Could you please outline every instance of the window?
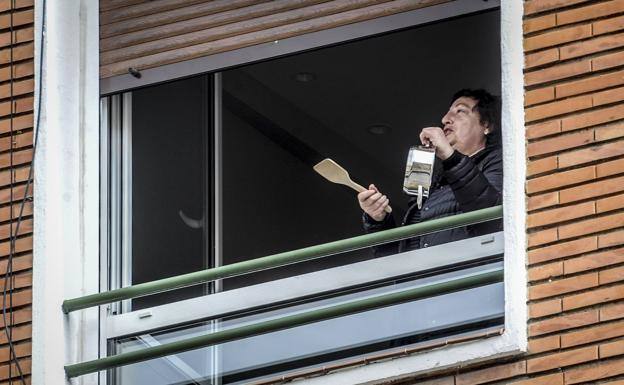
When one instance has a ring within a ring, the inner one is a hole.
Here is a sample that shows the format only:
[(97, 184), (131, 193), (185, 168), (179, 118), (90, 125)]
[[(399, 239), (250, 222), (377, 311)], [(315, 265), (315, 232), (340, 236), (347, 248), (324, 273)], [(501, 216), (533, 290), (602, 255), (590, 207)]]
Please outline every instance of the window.
[[(485, 88), (500, 94), (499, 11), (490, 11), (264, 62), (157, 85), (105, 98), (111, 130), (104, 136), (110, 154), (104, 184), (109, 201), (105, 238), (109, 269), (108, 282), (111, 289), (362, 234), (360, 212), (352, 192), (326, 182), (311, 171), (312, 164), (325, 157), (335, 158), (361, 182), (373, 181), (391, 196), (398, 219), (406, 203), (400, 189), (407, 148), (416, 142), (418, 128), (438, 124), (453, 93), (459, 87)], [(105, 321), (109, 353), (125, 352), (276, 316), (288, 314), (502, 266), (503, 236), (499, 233), (375, 259), (369, 249), (150, 296), (111, 306)], [(108, 373), (115, 384), (241, 383), (391, 351), (443, 340), (471, 337), (475, 331), (499, 330), (505, 323), (503, 284), (496, 284), (425, 300), (389, 307), (127, 366)], [(442, 271), (429, 264), (432, 253), (445, 262)], [(427, 317), (410, 319), (403, 315), (421, 312)], [(305, 289), (286, 297), (303, 282)], [(370, 270), (377, 274), (368, 280), (362, 279)]]

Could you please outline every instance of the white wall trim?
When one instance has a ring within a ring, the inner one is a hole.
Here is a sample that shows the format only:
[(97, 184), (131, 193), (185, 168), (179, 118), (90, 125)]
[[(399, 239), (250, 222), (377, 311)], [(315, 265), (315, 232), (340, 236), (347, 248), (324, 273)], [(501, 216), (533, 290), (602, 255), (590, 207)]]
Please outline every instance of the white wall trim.
[(99, 251), (99, 70), (99, 6), (97, 1), (87, 0), (65, 1), (46, 1), (46, 37), (41, 41), (43, 1), (37, 0), (35, 4), (35, 63), (39, 61), (40, 46), (44, 45), (43, 72), (35, 65), (35, 79), (42, 82), (42, 95), (37, 93), (35, 103), (41, 98), (41, 115), (37, 153), (35, 164), (34, 207), (32, 384), (98, 384), (97, 374), (86, 376), (70, 381), (66, 379), (63, 367), (68, 363), (98, 358), (98, 308), (91, 309), (66, 316), (61, 312), (61, 304), (64, 299), (98, 291)]

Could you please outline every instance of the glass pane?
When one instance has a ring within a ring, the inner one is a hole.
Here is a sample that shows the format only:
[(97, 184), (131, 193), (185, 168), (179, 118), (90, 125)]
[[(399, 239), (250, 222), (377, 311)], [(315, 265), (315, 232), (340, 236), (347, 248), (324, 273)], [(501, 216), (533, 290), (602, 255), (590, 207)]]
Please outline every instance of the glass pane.
[[(420, 144), (419, 131), (422, 127), (437, 126), (448, 109), (453, 94), (460, 88), (483, 88), (500, 95), (500, 12), (494, 11), (454, 19), (367, 39), (223, 71), (223, 224), (224, 264), (231, 263), (362, 234), (361, 211), (353, 191), (344, 186), (329, 183), (313, 171), (312, 166), (323, 158), (332, 158), (345, 168), (356, 182), (366, 186), (374, 182), (390, 199), (397, 225), (405, 214), (408, 198), (402, 191), (406, 158), (410, 146)], [(293, 266), (225, 280), (224, 289), (229, 289), (372, 258), (369, 249)]]
[[(199, 270), (208, 267), (205, 243), (209, 238), (207, 226), (210, 222), (207, 201), (206, 181), (210, 174), (207, 159), (209, 136), (209, 123), (207, 113), (209, 106), (205, 77), (198, 77), (134, 91), (132, 95), (132, 153), (132, 225), (131, 234), (132, 256), (132, 284), (145, 282)], [(133, 308), (137, 309), (194, 296), (206, 294), (202, 285), (185, 289), (133, 300)]]
[[(190, 383), (194, 380), (200, 383), (210, 383), (213, 368), (223, 384), (242, 384), (254, 379), (282, 375), (305, 368), (321, 365), (333, 365), (360, 357), (378, 355), (384, 352), (403, 351), (405, 347), (433, 340), (445, 340), (450, 336), (503, 324), (503, 284), (501, 283), (360, 313), (230, 342), (215, 347), (199, 349), (162, 359), (157, 359), (121, 368), (115, 371), (122, 380), (121, 385), (130, 384), (142, 385)], [(222, 330), (342, 303), (353, 300), (410, 288), (421, 284), (502, 266), (501, 262), (416, 280), (406, 281), (331, 298), (321, 299), (280, 309), (234, 318), (216, 323), (208, 322), (138, 337), (115, 340), (114, 346), (118, 353), (144, 347), (146, 338), (163, 343), (205, 334), (212, 330)], [(184, 372), (173, 367), (175, 362), (178, 367), (186, 368)], [(194, 379), (188, 378), (189, 372), (198, 376)]]

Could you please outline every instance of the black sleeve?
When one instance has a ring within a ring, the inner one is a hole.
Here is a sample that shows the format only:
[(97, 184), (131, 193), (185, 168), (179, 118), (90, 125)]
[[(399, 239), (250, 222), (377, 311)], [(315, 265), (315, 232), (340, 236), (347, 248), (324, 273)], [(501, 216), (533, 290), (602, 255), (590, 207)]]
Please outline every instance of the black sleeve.
[[(502, 204), (502, 193), (503, 174), (502, 155), (499, 149), (494, 149), (485, 156), (481, 163), (481, 167), (477, 166), (471, 158), (455, 151), (453, 155), (443, 162), (446, 178), (451, 187), (462, 212), (467, 212), (494, 206)], [(496, 220), (473, 225), (467, 227), (468, 232), (472, 237), (503, 230), (502, 220)]]
[(448, 182), (451, 187), (462, 212), (466, 212), (498, 205), (502, 203), (502, 187), (503, 177), (502, 156), (499, 150), (493, 150), (483, 158), (481, 169), (476, 165), (471, 158), (455, 151), (452, 156), (445, 160), (443, 164), (445, 176)]
[[(363, 213), (363, 226), (366, 233), (371, 233), (391, 229), (396, 227), (394, 218), (392, 214), (387, 214), (383, 221), (378, 222), (373, 219), (365, 213)], [(380, 257), (394, 254), (398, 253), (399, 246), (399, 242), (393, 242), (377, 246), (372, 247), (372, 250), (375, 257)]]

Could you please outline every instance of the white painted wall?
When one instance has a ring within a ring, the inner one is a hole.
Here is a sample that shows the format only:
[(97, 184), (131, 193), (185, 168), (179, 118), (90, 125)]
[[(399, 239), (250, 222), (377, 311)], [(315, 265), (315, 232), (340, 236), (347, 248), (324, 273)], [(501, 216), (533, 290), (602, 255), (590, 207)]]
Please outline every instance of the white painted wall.
[[(48, 0), (45, 9), (45, 40), (41, 42), (43, 0), (36, 0), (35, 41), (36, 45), (35, 64), (39, 61), (42, 43), (44, 47), (43, 72), (35, 65), (35, 79), (42, 82), (41, 96), (37, 91), (35, 105), (41, 97), (41, 116), (35, 164), (34, 210), (33, 313), (32, 384), (68, 384), (62, 367), (68, 363), (97, 358), (98, 336), (97, 308), (65, 316), (60, 309), (64, 299), (98, 291), (98, 204), (99, 200), (98, 127), (99, 90), (98, 59), (98, 1), (86, 0), (58, 1)], [(83, 377), (71, 383), (79, 384), (97, 384), (97, 375)]]

